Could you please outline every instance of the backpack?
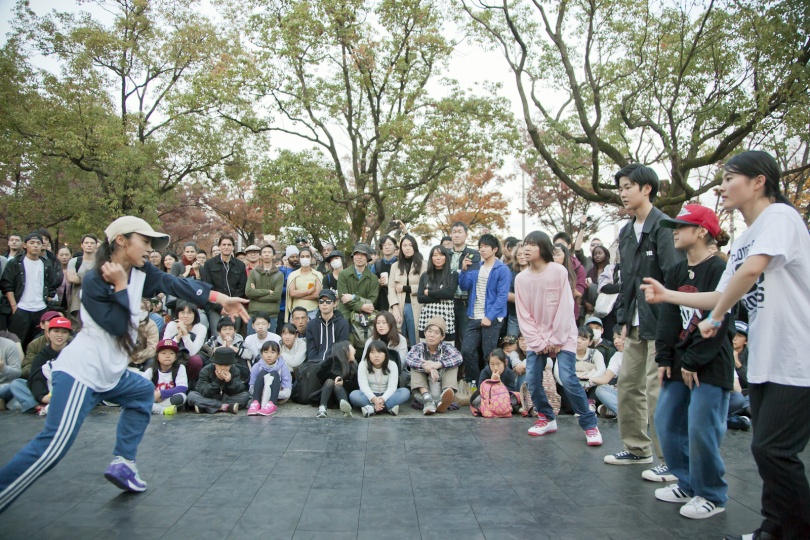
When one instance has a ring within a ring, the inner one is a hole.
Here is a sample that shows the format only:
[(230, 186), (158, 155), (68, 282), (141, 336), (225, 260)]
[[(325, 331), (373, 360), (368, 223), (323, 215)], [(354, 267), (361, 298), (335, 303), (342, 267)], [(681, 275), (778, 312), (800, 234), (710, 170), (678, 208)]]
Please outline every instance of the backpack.
[(489, 379), (482, 382), (479, 391), (481, 399), (479, 410), (482, 417), (489, 418), (506, 418), (512, 416), (511, 394), (505, 384), (500, 381), (493, 379)]
[(316, 404), (320, 396), (321, 385), (318, 379), (317, 374), (322, 364), (318, 362), (304, 361), (296, 370), (296, 378), (291, 391), (291, 400), (296, 403), (303, 404)]

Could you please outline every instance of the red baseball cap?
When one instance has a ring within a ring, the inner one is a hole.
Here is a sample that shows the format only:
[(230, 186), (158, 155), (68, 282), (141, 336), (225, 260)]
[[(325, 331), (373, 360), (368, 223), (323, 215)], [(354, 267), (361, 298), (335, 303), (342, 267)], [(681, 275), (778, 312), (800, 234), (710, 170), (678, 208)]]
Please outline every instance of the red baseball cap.
[(40, 321), (42, 323), (50, 320), (57, 317), (62, 317), (62, 314), (56, 311), (47, 311), (41, 316)]
[(693, 204), (688, 204), (683, 207), (676, 218), (665, 217), (661, 219), (660, 224), (662, 227), (674, 229), (679, 225), (683, 225), (704, 227), (712, 237), (716, 238), (721, 231), (717, 216), (714, 211), (701, 205)]
[(179, 350), (177, 343), (172, 339), (164, 339), (159, 342), (156, 348), (156, 352), (166, 349), (172, 349), (176, 354)]
[(51, 319), (49, 325), (49, 331), (57, 328), (67, 329), (68, 331), (72, 330), (72, 326), (70, 321), (62, 316)]

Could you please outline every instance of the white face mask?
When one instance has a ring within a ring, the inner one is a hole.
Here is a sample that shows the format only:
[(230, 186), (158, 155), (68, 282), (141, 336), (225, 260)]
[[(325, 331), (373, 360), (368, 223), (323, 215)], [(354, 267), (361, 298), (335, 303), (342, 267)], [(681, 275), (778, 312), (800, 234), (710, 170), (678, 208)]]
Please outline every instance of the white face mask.
[(602, 331), (597, 329), (594, 329), (592, 330), (593, 334), (593, 341), (596, 342), (597, 342), (601, 339)]
[(299, 261), (301, 266), (304, 267), (310, 267), (311, 265), (311, 259), (309, 258), (300, 258)]
[(149, 316), (149, 312), (147, 311), (143, 311), (142, 309), (139, 314), (139, 318), (140, 322), (144, 322)]
[(338, 258), (336, 258), (331, 260), (330, 264), (333, 269), (337, 269), (342, 268), (342, 261)]

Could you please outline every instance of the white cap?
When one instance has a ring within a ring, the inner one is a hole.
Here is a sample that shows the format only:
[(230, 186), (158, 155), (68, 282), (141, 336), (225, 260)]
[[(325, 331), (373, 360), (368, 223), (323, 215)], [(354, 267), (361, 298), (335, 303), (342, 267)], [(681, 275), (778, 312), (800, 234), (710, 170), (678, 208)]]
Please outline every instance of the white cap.
[(289, 257), (289, 256), (293, 255), (297, 255), (299, 254), (299, 250), (296, 246), (292, 245), (288, 246), (287, 246), (285, 253), (285, 256)]
[(254, 244), (251, 245), (244, 249), (245, 253), (247, 253), (253, 251), (260, 251), (260, 248), (256, 245), (252, 245)]
[(112, 222), (105, 230), (105, 235), (109, 243), (112, 243), (118, 235), (124, 235), (132, 233), (137, 233), (152, 239), (151, 245), (154, 250), (161, 251), (168, 246), (170, 239), (169, 235), (157, 232), (143, 219), (133, 216), (123, 216)]

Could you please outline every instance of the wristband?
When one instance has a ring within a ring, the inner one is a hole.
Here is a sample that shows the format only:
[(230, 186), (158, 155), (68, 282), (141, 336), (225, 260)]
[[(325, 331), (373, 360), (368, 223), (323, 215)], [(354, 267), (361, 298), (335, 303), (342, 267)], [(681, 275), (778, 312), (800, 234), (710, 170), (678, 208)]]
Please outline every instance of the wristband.
[(217, 298), (219, 293), (215, 291), (213, 291), (210, 293), (209, 300), (212, 302), (216, 303)]
[(717, 328), (721, 327), (722, 323), (722, 320), (718, 321), (713, 318), (713, 311), (711, 311), (706, 319), (713, 328)]

